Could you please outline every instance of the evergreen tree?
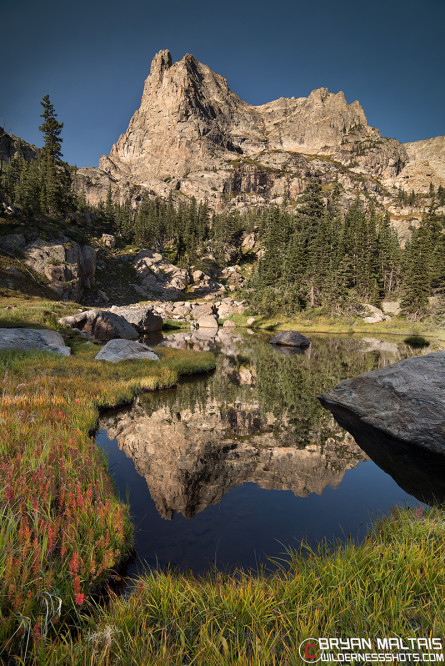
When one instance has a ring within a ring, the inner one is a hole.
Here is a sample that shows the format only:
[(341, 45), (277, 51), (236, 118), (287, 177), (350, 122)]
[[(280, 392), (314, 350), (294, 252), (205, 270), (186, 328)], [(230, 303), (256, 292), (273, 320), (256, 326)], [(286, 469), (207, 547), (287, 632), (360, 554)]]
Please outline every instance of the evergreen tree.
[(42, 176), (42, 186), (40, 199), (42, 211), (47, 214), (60, 217), (64, 212), (69, 185), (64, 166), (61, 161), (61, 131), (64, 125), (56, 120), (57, 115), (48, 95), (45, 95), (41, 102), (43, 109), (42, 117), (43, 121), (39, 128), (44, 138), (44, 145), (39, 156), (39, 164)]
[(39, 126), (39, 130), (43, 133), (44, 141), (44, 146), (42, 151), (46, 157), (50, 157), (54, 162), (62, 158), (61, 149), (62, 139), (60, 135), (64, 124), (56, 120), (57, 116), (48, 94), (42, 98), (41, 103), (43, 110), (41, 116), (43, 120), (42, 124)]
[(111, 186), (111, 182), (108, 188), (106, 201), (105, 206), (105, 213), (107, 221), (110, 225), (114, 225), (115, 221), (115, 210), (113, 202)]

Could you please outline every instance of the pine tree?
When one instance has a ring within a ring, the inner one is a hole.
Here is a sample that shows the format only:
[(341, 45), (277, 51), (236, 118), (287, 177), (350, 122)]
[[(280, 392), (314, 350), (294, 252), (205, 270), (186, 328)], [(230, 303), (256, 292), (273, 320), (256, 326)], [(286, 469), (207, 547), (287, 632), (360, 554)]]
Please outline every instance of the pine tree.
[(401, 302), (401, 306), (402, 312), (418, 319), (424, 314), (427, 308), (431, 282), (429, 269), (428, 244), (426, 241), (426, 236), (419, 228), (413, 231), (411, 240), (406, 244), (403, 255), (402, 269), (403, 271), (403, 296)]
[(61, 142), (62, 144), (61, 131), (64, 125), (56, 120), (57, 115), (50, 100), (49, 95), (45, 95), (42, 99), (41, 104), (43, 108), (43, 112), (40, 116), (44, 119), (38, 129), (43, 133), (44, 141), (44, 145), (39, 156), (39, 165), (42, 175), (42, 187), (40, 199), (42, 209), (44, 213), (56, 216), (61, 216), (64, 212), (68, 190), (68, 183), (64, 167), (61, 161)]
[(41, 116), (43, 120), (42, 124), (39, 126), (39, 130), (43, 133), (44, 139), (44, 146), (42, 151), (46, 157), (50, 157), (54, 162), (62, 158), (61, 149), (62, 139), (60, 135), (64, 124), (59, 122), (56, 119), (57, 115), (51, 102), (48, 94), (42, 98), (41, 103), (43, 110)]
[(115, 221), (115, 211), (112, 197), (111, 182), (108, 188), (106, 201), (105, 206), (105, 213), (107, 221), (110, 225), (114, 225)]
[(380, 268), (383, 281), (383, 290), (385, 294), (394, 291), (399, 287), (400, 277), (401, 252), (397, 232), (392, 229), (390, 223), (390, 217), (387, 211), (380, 220), (378, 234), (378, 247)]

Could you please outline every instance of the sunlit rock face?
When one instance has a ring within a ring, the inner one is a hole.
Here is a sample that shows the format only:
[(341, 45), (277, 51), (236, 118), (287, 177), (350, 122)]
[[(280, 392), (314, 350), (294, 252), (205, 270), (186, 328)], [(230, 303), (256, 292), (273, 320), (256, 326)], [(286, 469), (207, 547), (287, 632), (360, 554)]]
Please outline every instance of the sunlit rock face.
[(101, 157), (100, 168), (120, 177), (124, 173), (130, 173), (142, 183), (154, 176), (162, 180), (174, 176), (181, 179), (192, 171), (207, 171), (213, 168), (217, 159), (232, 159), (242, 155), (251, 156), (262, 151), (285, 151), (312, 154), (320, 152), (334, 154), (341, 159), (350, 157), (352, 146), (359, 140), (376, 143), (376, 158), (364, 162), (370, 169), (395, 174), (407, 160), (406, 150), (398, 141), (382, 138), (377, 129), (369, 127), (364, 111), (358, 101), (348, 104), (343, 93), (332, 94), (327, 88), (314, 89), (307, 98), (282, 98), (260, 106), (251, 106), (230, 90), (227, 80), (189, 54), (173, 65), (169, 51), (160, 51), (153, 59), (149, 75), (146, 80), (140, 106), (131, 119), (127, 132), (120, 137), (108, 156)]
[(326, 88), (315, 89), (306, 97), (281, 98), (259, 106), (253, 106), (244, 101), (229, 88), (227, 80), (189, 54), (173, 64), (170, 52), (164, 49), (154, 56), (144, 87), (140, 105), (131, 118), (127, 131), (119, 137), (109, 153), (100, 158), (99, 169), (85, 168), (78, 171), (78, 186), (92, 202), (104, 197), (110, 186), (114, 196), (124, 197), (140, 188), (164, 197), (170, 194), (194, 196), (199, 200), (207, 200), (213, 209), (226, 208), (228, 199), (240, 209), (262, 204), (287, 196), (292, 198), (303, 192), (307, 178), (317, 175), (327, 182), (339, 181), (350, 195), (357, 187), (357, 173), (365, 175), (366, 188), (379, 193), (373, 178), (395, 178), (408, 161), (406, 149), (399, 141), (382, 137), (377, 129), (369, 126), (363, 108), (357, 100), (348, 105), (343, 92), (332, 93)]
[[(134, 460), (137, 471), (145, 478), (152, 497), (160, 514), (170, 520), (176, 511), (189, 518), (213, 504), (217, 504), (226, 492), (247, 482), (253, 482), (266, 489), (292, 490), (296, 496), (305, 497), (312, 493), (320, 494), (328, 486), (334, 487), (340, 483), (346, 470), (355, 467), (359, 461), (368, 459), (349, 436), (328, 438), (324, 444), (309, 443), (303, 448), (294, 447), (290, 425), (285, 417), (277, 418), (270, 414), (264, 416), (257, 402), (224, 404), (214, 399), (207, 402), (176, 411), (173, 406), (166, 405), (148, 414), (139, 403), (130, 411), (110, 418), (105, 424), (109, 438), (117, 439), (120, 447)], [(245, 382), (247, 369), (241, 369), (240, 380)]]

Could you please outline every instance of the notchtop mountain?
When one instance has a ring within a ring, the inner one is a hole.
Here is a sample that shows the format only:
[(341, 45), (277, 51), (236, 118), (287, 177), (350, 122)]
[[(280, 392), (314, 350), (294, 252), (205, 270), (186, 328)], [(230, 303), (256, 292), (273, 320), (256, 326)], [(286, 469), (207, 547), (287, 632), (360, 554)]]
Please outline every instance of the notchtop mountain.
[(378, 129), (369, 126), (363, 108), (357, 100), (348, 105), (343, 92), (331, 93), (325, 88), (314, 89), (307, 98), (281, 98), (260, 106), (251, 106), (230, 90), (227, 80), (189, 54), (174, 64), (169, 50), (163, 50), (155, 55), (145, 83), (140, 106), (134, 113), (127, 130), (112, 147), (109, 155), (100, 157), (99, 168), (80, 168), (78, 184), (92, 204), (104, 199), (111, 183), (113, 195), (122, 198), (133, 195), (136, 201), (144, 190), (165, 198), (172, 191), (177, 199), (194, 196), (198, 201), (206, 199), (215, 211), (231, 208), (245, 209), (281, 202), (284, 196), (293, 200), (304, 190), (307, 179), (315, 175), (327, 183), (338, 180), (344, 189), (346, 199), (360, 192), (371, 194), (399, 220), (401, 211), (394, 208), (394, 192), (400, 188), (407, 192), (427, 193), (431, 183), (436, 187), (445, 185), (445, 136), (403, 144), (396, 139), (382, 137)]
[[(94, 305), (105, 303), (126, 304), (139, 298), (171, 300), (187, 295), (216, 297), (246, 288), (250, 306), (257, 312), (283, 311), (291, 313), (319, 306), (335, 312), (356, 311), (362, 302), (378, 307), (383, 298), (400, 301), (403, 313), (421, 318), (434, 300), (437, 313), (445, 307), (445, 276), (442, 263), (445, 244), (445, 136), (403, 144), (396, 139), (382, 137), (378, 129), (370, 126), (358, 100), (348, 104), (343, 92), (331, 93), (325, 88), (314, 89), (307, 97), (283, 98), (258, 106), (251, 106), (230, 90), (226, 79), (188, 54), (175, 64), (168, 49), (156, 53), (145, 82), (140, 105), (108, 155), (101, 156), (98, 167), (74, 168), (61, 161), (61, 128), (48, 95), (42, 99), (44, 146), (41, 150), (0, 130), (0, 206), (6, 215), (0, 246), (9, 257), (20, 251), (30, 268), (49, 281), (49, 287), (63, 298)], [(4, 279), (10, 292), (16, 289), (21, 271), (8, 262)], [(140, 249), (134, 257), (126, 247)]]

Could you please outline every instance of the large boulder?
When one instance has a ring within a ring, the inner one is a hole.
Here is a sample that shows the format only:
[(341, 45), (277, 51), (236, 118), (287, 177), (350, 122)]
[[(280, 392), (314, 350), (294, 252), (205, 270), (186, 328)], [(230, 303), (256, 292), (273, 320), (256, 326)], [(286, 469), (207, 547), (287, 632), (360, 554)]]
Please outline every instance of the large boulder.
[(111, 234), (104, 234), (106, 233), (102, 234), (101, 239), (104, 245), (109, 248), (114, 248), (116, 244), (115, 236)]
[(128, 340), (118, 339), (113, 339), (108, 342), (99, 352), (94, 359), (107, 361), (115, 363), (125, 360), (150, 360), (159, 361), (159, 357), (154, 353), (152, 349), (145, 344)]
[(217, 329), (218, 327), (218, 321), (216, 316), (214, 315), (206, 315), (201, 317), (200, 317), (197, 322), (200, 329), (205, 328), (213, 329)]
[(319, 397), (322, 404), (331, 411), (340, 425), (348, 430), (360, 444), (375, 441), (379, 436), (386, 436), (389, 442), (420, 447), (434, 453), (445, 455), (445, 351), (406, 359), (393, 365), (360, 375), (350, 380), (342, 382), (332, 390)]
[(99, 340), (105, 341), (120, 338), (128, 340), (136, 340), (139, 336), (135, 327), (122, 317), (114, 313), (107, 310), (88, 310), (80, 313), (76, 315), (65, 317), (59, 320), (59, 324), (77, 329)]
[(144, 306), (135, 305), (131, 306), (112, 306), (110, 311), (122, 317), (136, 328), (138, 332), (142, 334), (162, 330), (163, 320), (161, 316), (154, 314), (153, 309), (149, 306)]
[(364, 309), (364, 314), (363, 318), (364, 322), (372, 324), (382, 322), (390, 319), (391, 317), (389, 315), (385, 315), (383, 311), (379, 308), (370, 304), (364, 303), (362, 305)]
[(58, 332), (47, 329), (39, 330), (35, 329), (17, 328), (2, 328), (0, 331), (0, 351), (12, 350), (35, 351), (33, 350), (55, 352), (65, 356), (69, 356), (71, 352), (70, 348), (66, 346), (62, 337)]
[(78, 301), (84, 289), (89, 289), (94, 282), (96, 266), (96, 251), (90, 245), (81, 245), (63, 235), (58, 238), (51, 240), (45, 240), (38, 238), (24, 247), (25, 263), (38, 273), (45, 276), (49, 282), (48, 287), (56, 292), (61, 298)]
[(295, 331), (285, 331), (279, 333), (270, 340), (270, 344), (297, 347), (307, 347), (310, 343), (309, 339), (303, 335)]
[(191, 311), (195, 319), (198, 319), (207, 316), (215, 315), (216, 313), (214, 305), (210, 303), (193, 303)]

